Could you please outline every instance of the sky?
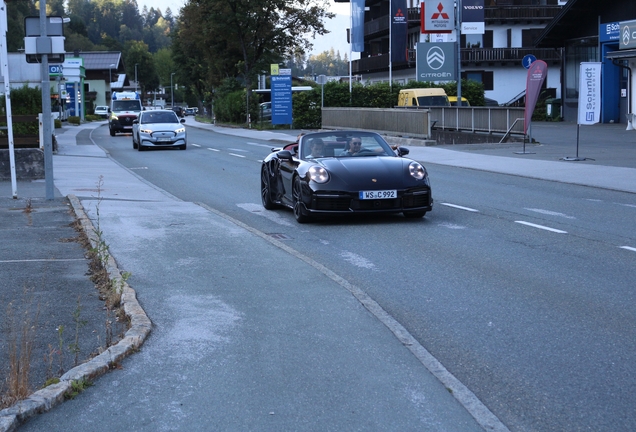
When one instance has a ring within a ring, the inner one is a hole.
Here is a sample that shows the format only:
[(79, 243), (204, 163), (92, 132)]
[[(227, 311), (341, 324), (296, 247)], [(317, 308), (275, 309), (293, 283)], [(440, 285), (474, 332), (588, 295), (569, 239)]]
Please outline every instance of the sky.
[[(314, 46), (312, 50), (309, 54), (319, 54), (325, 51), (329, 51), (333, 47), (335, 52), (339, 51), (342, 58), (346, 55), (349, 56), (349, 45), (346, 40), (346, 30), (349, 26), (350, 22), (350, 3), (335, 3), (333, 0), (329, 2), (330, 7), (330, 11), (336, 13), (336, 17), (325, 22), (325, 26), (330, 32), (311, 41)], [(140, 11), (145, 4), (148, 8), (152, 7), (159, 8), (163, 13), (169, 6), (173, 15), (177, 15), (181, 7), (185, 4), (185, 0), (138, 0)], [(352, 58), (355, 59), (359, 58), (359, 53), (352, 53)]]

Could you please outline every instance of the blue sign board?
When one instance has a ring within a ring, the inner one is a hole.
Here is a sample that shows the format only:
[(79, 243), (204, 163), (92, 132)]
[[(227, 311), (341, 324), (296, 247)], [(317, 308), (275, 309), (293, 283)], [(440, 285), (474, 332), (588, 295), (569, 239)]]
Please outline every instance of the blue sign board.
[(620, 22), (613, 22), (611, 23), (600, 24), (599, 33), (599, 42), (603, 43), (613, 41), (619, 41), (620, 37)]
[(537, 59), (534, 55), (530, 54), (526, 55), (525, 55), (522, 60), (522, 64), (525, 69), (529, 69), (530, 67)]
[[(69, 116), (80, 116), (82, 109), (81, 103), (81, 99), (80, 95), (76, 93), (74, 85), (76, 83), (68, 83), (67, 81), (66, 86), (67, 97), (66, 100), (66, 108), (70, 109)], [(78, 100), (78, 111), (76, 114), (75, 107), (75, 103), (76, 97)], [(79, 87), (78, 92), (79, 94)]]
[(271, 75), (272, 124), (292, 124), (292, 79), (291, 75)]
[(49, 76), (59, 76), (63, 75), (63, 70), (62, 65), (58, 64), (49, 64)]

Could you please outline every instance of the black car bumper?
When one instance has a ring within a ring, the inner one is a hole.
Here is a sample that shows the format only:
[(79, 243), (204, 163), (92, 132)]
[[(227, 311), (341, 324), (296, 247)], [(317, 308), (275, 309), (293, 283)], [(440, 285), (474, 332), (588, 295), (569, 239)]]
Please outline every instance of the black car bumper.
[(356, 192), (318, 191), (308, 194), (304, 200), (305, 207), (308, 213), (316, 214), (323, 213), (350, 213), (354, 212), (367, 213), (414, 211), (428, 211), (432, 210), (433, 201), (431, 190), (426, 188), (398, 191), (398, 197), (393, 199), (383, 199), (361, 200)]

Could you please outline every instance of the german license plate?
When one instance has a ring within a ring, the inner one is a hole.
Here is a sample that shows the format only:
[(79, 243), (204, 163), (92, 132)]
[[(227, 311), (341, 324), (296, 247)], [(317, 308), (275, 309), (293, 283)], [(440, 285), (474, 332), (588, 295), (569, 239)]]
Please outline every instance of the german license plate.
[(161, 138), (161, 137), (156, 140), (159, 142), (170, 142), (171, 140), (170, 138), (166, 137)]
[(363, 200), (376, 199), (390, 199), (397, 198), (397, 190), (380, 190), (376, 191), (359, 191), (359, 199)]

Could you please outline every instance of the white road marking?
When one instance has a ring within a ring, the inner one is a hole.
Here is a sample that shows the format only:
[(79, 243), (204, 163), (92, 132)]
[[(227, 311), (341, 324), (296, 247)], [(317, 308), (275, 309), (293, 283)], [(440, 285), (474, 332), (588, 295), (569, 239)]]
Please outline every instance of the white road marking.
[(272, 145), (249, 142), (246, 142), (247, 145), (249, 145), (261, 147), (267, 148), (269, 149), (276, 148), (276, 146), (272, 146)]
[(194, 146), (195, 147), (203, 147), (201, 145), (192, 143), (190, 145)]
[(439, 203), (442, 205), (446, 206), (463, 210), (471, 212), (479, 212), (479, 210), (471, 208), (461, 206), (448, 203)]
[(208, 149), (208, 150), (217, 152), (221, 152), (220, 151), (219, 149), (209, 148)]
[(128, 169), (132, 170), (146, 170), (149, 168), (147, 167), (132, 167)]
[(244, 152), (248, 152), (248, 150), (233, 148), (229, 148), (227, 149), (231, 151)]
[(287, 226), (292, 226), (292, 224), (287, 220), (281, 217), (278, 212), (270, 211), (263, 208), (261, 204), (249, 203), (243, 203), (241, 204), (237, 204), (238, 207), (243, 209), (253, 214), (264, 217), (280, 225)]
[(243, 158), (247, 157), (245, 155), (241, 155), (233, 153), (228, 153), (231, 155), (237, 157)]
[(635, 247), (625, 246), (620, 246), (620, 248), (636, 252), (636, 248)]
[(557, 233), (567, 234), (567, 231), (564, 231), (548, 227), (542, 225), (534, 224), (529, 222), (521, 221), (515, 221), (515, 223), (517, 223), (537, 228)]
[(372, 262), (365, 258), (352, 252), (346, 251), (340, 252), (340, 256), (344, 259), (355, 266), (368, 269), (375, 270), (376, 266)]
[(636, 208), (636, 205), (631, 204), (627, 204), (619, 203), (619, 205), (629, 207)]
[(575, 217), (571, 216), (561, 213), (548, 210), (532, 208), (525, 208), (525, 210), (531, 211), (547, 215), (563, 217), (569, 219), (576, 219)]
[(441, 223), (438, 225), (445, 228), (454, 229), (466, 229), (466, 227), (464, 226), (448, 223)]

